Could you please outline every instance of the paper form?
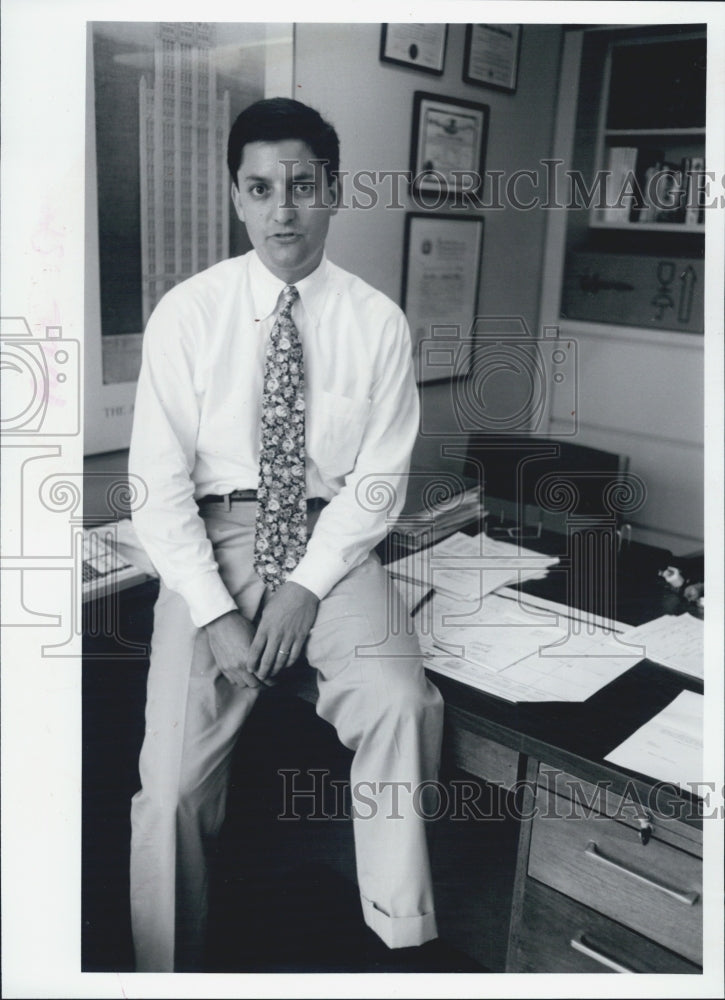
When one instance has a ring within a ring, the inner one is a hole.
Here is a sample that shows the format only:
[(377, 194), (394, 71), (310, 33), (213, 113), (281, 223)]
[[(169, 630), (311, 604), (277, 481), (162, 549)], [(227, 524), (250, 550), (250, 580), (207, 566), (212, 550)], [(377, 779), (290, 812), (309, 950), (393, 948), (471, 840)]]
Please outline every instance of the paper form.
[(535, 692), (531, 691), (523, 686), (502, 678), (500, 674), (479, 667), (463, 659), (438, 655), (425, 659), (424, 666), (429, 669), (480, 690), (514, 703), (537, 700), (534, 696)]
[(632, 667), (638, 661), (638, 657), (608, 656), (609, 642), (605, 643), (602, 636), (588, 637), (588, 652), (579, 652), (575, 655), (554, 656), (537, 653), (515, 663), (504, 672), (504, 677), (518, 684), (522, 684), (538, 692), (537, 697), (529, 700), (545, 701), (578, 702), (586, 700)]
[(475, 600), (503, 586), (545, 577), (549, 567), (558, 562), (558, 557), (548, 557), (511, 544), (490, 539), (482, 533), (472, 537), (458, 531), (436, 545), (420, 550), (387, 565), (386, 569), (395, 579), (412, 579), (432, 585), (437, 591), (466, 600)]
[(473, 536), (458, 531), (430, 549), (431, 554), (437, 559), (468, 557), (485, 560), (487, 565), (494, 567), (498, 564), (499, 568), (545, 568), (556, 564), (560, 559), (556, 556), (546, 555), (510, 542), (505, 542), (491, 538), (483, 532)]
[(428, 668), (512, 702), (576, 702), (586, 700), (640, 660), (644, 654), (640, 645), (630, 649), (617, 632), (627, 627), (554, 602), (537, 599), (510, 589), (507, 585), (526, 578), (543, 577), (558, 560), (482, 535), (470, 536), (458, 532), (431, 548), (411, 554), (386, 567), (404, 589), (409, 580), (433, 587), (433, 597), (415, 617), (415, 627)]
[(424, 664), (427, 668), (512, 702), (580, 702), (586, 700), (632, 666), (634, 661), (625, 658), (583, 657), (542, 658), (535, 654), (499, 671), (491, 670), (459, 657), (444, 656), (434, 650), (434, 654), (425, 659)]
[(562, 619), (549, 612), (532, 615), (526, 607), (499, 595), (488, 595), (476, 604), (462, 603), (436, 593), (415, 623), (422, 651), (430, 657), (426, 665), (433, 670), (510, 701), (546, 701), (573, 702), (586, 700), (636, 663), (641, 655), (626, 656), (626, 647), (619, 647), (612, 656), (614, 638), (600, 628), (580, 634), (574, 643), (565, 644), (559, 653), (556, 644), (568, 638), (567, 628), (561, 625)]
[(703, 782), (703, 696), (690, 691), (683, 691), (664, 709), (605, 757), (607, 761), (663, 781), (675, 783), (697, 793), (696, 783)]
[[(630, 625), (611, 619), (606, 619), (598, 615), (544, 598), (519, 591), (510, 587), (499, 588), (498, 596), (505, 597), (517, 602), (521, 607), (532, 612), (537, 611), (549, 611), (561, 618), (584, 623), (592, 627), (608, 629), (617, 634), (621, 641), (624, 642), (624, 633), (632, 630)], [(645, 655), (641, 651), (640, 658)]]
[(421, 617), (420, 627), (427, 626), (431, 633), (432, 645), (439, 650), (461, 657), (490, 670), (501, 670), (529, 655), (564, 638), (567, 631), (558, 626), (554, 615), (530, 615), (515, 602), (491, 594), (476, 602), (459, 602), (440, 594), (434, 594), (426, 615)]
[(686, 613), (681, 615), (666, 615), (626, 632), (622, 638), (626, 641), (640, 644), (645, 648), (644, 656), (658, 663), (699, 679), (704, 678), (704, 622)]

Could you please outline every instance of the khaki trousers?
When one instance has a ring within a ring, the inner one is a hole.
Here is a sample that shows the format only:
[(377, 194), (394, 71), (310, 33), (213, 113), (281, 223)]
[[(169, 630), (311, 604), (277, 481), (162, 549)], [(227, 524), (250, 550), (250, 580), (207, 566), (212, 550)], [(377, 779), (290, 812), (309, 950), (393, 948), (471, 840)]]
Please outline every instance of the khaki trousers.
[[(365, 807), (353, 818), (357, 871), (364, 921), (392, 948), (421, 944), (437, 935), (424, 820), (415, 788), (438, 777), (443, 708), (439, 691), (425, 678), (416, 637), (410, 635), (398, 593), (373, 553), (322, 600), (305, 650), (309, 663), (317, 670), (317, 714), (334, 726), (342, 743), (354, 752), (350, 788), (364, 787)], [(231, 685), (216, 668), (204, 630), (193, 626), (184, 599), (162, 586), (156, 606), (147, 694), (145, 735), (139, 763), (142, 788), (133, 798), (131, 813), (131, 914), (137, 971), (192, 970), (202, 968), (207, 906), (207, 856), (224, 818), (231, 755), (239, 732), (260, 691)], [(264, 589), (252, 566), (255, 503), (237, 503), (228, 512), (218, 505), (201, 508), (224, 582), (246, 618), (255, 618)], [(390, 783), (398, 783), (396, 801)]]

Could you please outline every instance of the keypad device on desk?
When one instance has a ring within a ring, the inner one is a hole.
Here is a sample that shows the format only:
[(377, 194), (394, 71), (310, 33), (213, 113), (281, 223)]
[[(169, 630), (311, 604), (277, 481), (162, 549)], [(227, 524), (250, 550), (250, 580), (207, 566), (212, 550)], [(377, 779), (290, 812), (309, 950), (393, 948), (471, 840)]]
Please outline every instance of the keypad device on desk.
[(107, 526), (96, 528), (85, 528), (83, 534), (82, 579), (83, 589), (83, 602), (102, 597), (115, 590), (121, 590), (148, 579), (148, 575), (123, 556), (113, 544), (113, 530)]

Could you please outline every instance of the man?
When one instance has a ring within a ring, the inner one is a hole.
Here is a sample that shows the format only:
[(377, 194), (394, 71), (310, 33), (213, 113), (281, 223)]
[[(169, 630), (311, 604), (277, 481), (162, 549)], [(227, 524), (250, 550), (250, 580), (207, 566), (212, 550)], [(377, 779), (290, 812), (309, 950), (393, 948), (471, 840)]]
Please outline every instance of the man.
[[(391, 782), (405, 782), (408, 789), (437, 776), (443, 708), (438, 690), (426, 680), (415, 638), (389, 627), (399, 610), (374, 550), (405, 499), (400, 488), (417, 430), (418, 408), (407, 324), (401, 311), (385, 296), (326, 260), (324, 247), (336, 195), (339, 148), (336, 132), (317, 112), (296, 101), (278, 98), (252, 104), (235, 121), (227, 144), (233, 203), (255, 250), (218, 264), (168, 291), (148, 322), (136, 402), (129, 471), (145, 479), (149, 499), (133, 518), (139, 535), (162, 580), (155, 616), (147, 697), (145, 738), (140, 759), (142, 787), (132, 802), (131, 900), (134, 941), (138, 971), (194, 970), (203, 967), (208, 850), (223, 821), (230, 760), (236, 737), (261, 690), (304, 652), (318, 679), (318, 714), (336, 727), (341, 742), (354, 751), (350, 782), (374, 789), (379, 805), (373, 818), (353, 817), (358, 877), (364, 920), (390, 948), (416, 946), (437, 936), (423, 820), (401, 794), (401, 819), (390, 819)], [(375, 484), (388, 486), (389, 504), (375, 503)]]

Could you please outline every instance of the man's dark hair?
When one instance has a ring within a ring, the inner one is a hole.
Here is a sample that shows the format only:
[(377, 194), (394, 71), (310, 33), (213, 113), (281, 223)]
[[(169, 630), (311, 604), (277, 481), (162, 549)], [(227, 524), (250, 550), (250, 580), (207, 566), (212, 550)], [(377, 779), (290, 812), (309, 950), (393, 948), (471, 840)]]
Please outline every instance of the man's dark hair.
[(244, 146), (253, 142), (277, 142), (289, 139), (301, 140), (309, 146), (317, 160), (323, 161), (328, 181), (331, 185), (339, 170), (339, 139), (334, 127), (324, 120), (316, 110), (300, 102), (287, 98), (277, 97), (258, 101), (251, 105), (239, 114), (230, 131), (227, 149), (227, 163), (234, 185), (237, 186), (237, 175), (241, 164)]

